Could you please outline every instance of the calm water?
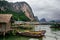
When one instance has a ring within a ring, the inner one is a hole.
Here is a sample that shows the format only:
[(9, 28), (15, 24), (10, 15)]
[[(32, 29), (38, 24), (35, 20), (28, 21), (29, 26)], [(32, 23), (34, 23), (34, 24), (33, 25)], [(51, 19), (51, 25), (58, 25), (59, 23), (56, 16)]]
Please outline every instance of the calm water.
[(46, 30), (46, 35), (45, 33), (46, 37), (42, 39), (45, 40), (60, 40), (60, 31), (52, 31), (50, 28), (51, 25), (38, 25), (35, 27), (35, 31), (44, 30)]
[[(46, 34), (45, 35), (47, 36), (43, 37), (43, 39), (41, 40), (55, 40), (60, 40), (60, 31), (53, 31), (50, 29), (50, 25), (35, 25), (34, 30), (37, 31), (42, 30), (46, 30)], [(42, 39), (40, 37), (39, 39), (35, 38), (31, 38), (18, 36), (13, 36), (9, 37), (1, 39), (0, 40), (40, 40)]]

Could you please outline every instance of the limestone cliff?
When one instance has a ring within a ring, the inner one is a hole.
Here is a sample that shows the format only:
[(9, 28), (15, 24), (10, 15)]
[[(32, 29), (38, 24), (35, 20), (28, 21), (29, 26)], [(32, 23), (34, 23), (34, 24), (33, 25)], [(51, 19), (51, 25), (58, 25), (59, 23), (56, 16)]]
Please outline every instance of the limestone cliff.
[(28, 18), (32, 21), (34, 20), (34, 16), (31, 8), (28, 3), (24, 2), (20, 2), (12, 3), (5, 1), (0, 1), (0, 10), (3, 10), (4, 11), (8, 9), (18, 13), (21, 11), (23, 11)]

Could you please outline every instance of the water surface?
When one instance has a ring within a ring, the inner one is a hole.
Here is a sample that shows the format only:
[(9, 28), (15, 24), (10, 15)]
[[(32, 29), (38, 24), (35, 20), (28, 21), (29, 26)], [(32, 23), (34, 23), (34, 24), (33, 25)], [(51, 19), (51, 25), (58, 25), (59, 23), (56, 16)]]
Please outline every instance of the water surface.
[(46, 37), (42, 39), (45, 40), (60, 40), (60, 31), (52, 31), (50, 27), (52, 25), (38, 25), (35, 27), (35, 31), (44, 30), (46, 30), (46, 35), (45, 33)]
[(0, 39), (1, 40), (60, 40), (60, 31), (52, 31), (50, 28), (51, 25), (34, 25), (34, 31), (45, 30), (46, 30), (45, 38), (44, 36), (43, 39), (39, 38), (40, 39), (36, 38), (32, 38), (19, 36), (10, 36), (6, 38), (7, 37), (3, 38), (5, 37), (1, 38)]

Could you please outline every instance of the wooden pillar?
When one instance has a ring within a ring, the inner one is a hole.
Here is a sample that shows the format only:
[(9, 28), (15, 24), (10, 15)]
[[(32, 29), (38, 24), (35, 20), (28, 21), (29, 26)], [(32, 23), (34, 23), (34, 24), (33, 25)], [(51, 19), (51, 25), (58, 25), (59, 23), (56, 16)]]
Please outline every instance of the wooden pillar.
[(5, 36), (5, 32), (3, 32), (3, 36)]

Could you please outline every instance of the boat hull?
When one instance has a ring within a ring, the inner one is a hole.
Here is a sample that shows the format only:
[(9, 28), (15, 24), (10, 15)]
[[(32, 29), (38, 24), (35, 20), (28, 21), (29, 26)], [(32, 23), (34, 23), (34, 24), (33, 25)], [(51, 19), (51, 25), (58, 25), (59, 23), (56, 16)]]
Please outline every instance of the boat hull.
[(38, 34), (39, 31), (33, 31), (37, 33), (30, 32), (23, 32), (17, 33), (17, 35), (24, 36), (28, 37), (39, 38), (43, 37), (46, 31), (40, 31), (40, 34), (39, 32)]

